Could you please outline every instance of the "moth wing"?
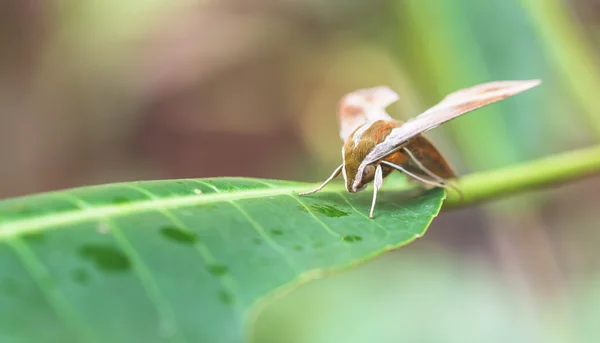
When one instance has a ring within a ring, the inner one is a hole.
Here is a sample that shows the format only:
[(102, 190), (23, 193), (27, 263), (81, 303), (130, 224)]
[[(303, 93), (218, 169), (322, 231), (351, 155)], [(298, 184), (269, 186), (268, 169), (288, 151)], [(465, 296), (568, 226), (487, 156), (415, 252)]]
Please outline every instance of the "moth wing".
[(367, 123), (379, 120), (393, 120), (384, 109), (399, 99), (399, 95), (389, 87), (383, 86), (378, 87), (361, 89), (345, 95), (340, 102), (338, 114), (340, 129), (340, 138), (344, 141), (359, 127)]
[[(406, 147), (416, 158), (422, 165), (434, 174), (446, 180), (452, 179), (456, 178), (456, 173), (452, 167), (442, 154), (436, 147), (433, 142), (423, 135), (419, 135), (412, 139)], [(431, 177), (410, 159), (402, 166), (411, 172), (427, 179)]]
[(526, 81), (501, 81), (486, 83), (457, 91), (448, 95), (438, 104), (414, 118), (408, 121), (401, 126), (392, 130), (385, 140), (379, 144), (366, 156), (361, 165), (368, 165), (384, 157), (412, 138), (418, 135), (426, 132), (440, 125), (461, 115), (517, 94), (541, 84), (541, 80), (528, 80)]
[(541, 82), (538, 80), (527, 80), (525, 81), (498, 81), (485, 83), (459, 90), (449, 94), (438, 104), (422, 114), (422, 115), (442, 105), (459, 101), (490, 92), (513, 88), (522, 86), (525, 83), (536, 83), (532, 87), (539, 84)]

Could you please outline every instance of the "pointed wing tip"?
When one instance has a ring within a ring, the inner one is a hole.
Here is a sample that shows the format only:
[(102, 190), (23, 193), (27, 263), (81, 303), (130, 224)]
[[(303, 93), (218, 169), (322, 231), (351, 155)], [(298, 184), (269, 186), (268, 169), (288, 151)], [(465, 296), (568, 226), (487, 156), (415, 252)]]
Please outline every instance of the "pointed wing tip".
[(380, 85), (372, 88), (371, 89), (381, 92), (385, 92), (390, 93), (397, 94), (390, 86), (384, 85)]
[(540, 85), (542, 82), (542, 80), (540, 79), (534, 79), (530, 80), (524, 81), (528, 86), (533, 87)]
[(535, 87), (541, 84), (543, 80), (539, 79), (531, 79), (533, 80), (514, 81), (515, 84), (512, 88), (512, 95), (517, 94), (525, 91)]
[(365, 102), (372, 103), (384, 108), (399, 100), (400, 98), (399, 94), (390, 87), (385, 85), (380, 85), (374, 87), (358, 89), (345, 95), (344, 99), (349, 102)]
[(377, 103), (381, 106), (386, 107), (399, 100), (400, 97), (398, 93), (394, 91), (391, 87), (384, 85), (380, 85), (366, 90), (371, 93), (373, 97), (373, 101)]

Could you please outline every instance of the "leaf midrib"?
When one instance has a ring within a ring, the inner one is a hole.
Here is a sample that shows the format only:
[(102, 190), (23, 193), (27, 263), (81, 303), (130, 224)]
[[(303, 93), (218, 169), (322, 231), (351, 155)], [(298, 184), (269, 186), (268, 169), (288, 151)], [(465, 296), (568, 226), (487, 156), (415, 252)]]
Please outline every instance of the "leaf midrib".
[(17, 220), (0, 224), (0, 239), (14, 236), (20, 233), (30, 232), (58, 225), (62, 225), (95, 219), (100, 219), (110, 216), (120, 216), (162, 208), (173, 208), (206, 203), (236, 200), (243, 198), (247, 199), (265, 197), (276, 195), (281, 195), (298, 189), (303, 186), (278, 187), (252, 190), (229, 192), (214, 193), (198, 195), (181, 196), (134, 201), (129, 203), (116, 205), (108, 204), (86, 208), (38, 216), (34, 218), (22, 219)]
[[(209, 203), (250, 199), (288, 194), (311, 188), (316, 184), (299, 183), (289, 186), (278, 186), (264, 181), (260, 182), (265, 185), (271, 187), (258, 189), (214, 192), (214, 193), (167, 197), (157, 197), (152, 199), (133, 201), (129, 203), (116, 205), (106, 204), (84, 208), (80, 207), (74, 210), (37, 216), (33, 218), (29, 218), (0, 223), (0, 241), (20, 234), (37, 232), (48, 228), (91, 220), (99, 220), (109, 217), (121, 216), (164, 208), (175, 208)], [(338, 193), (347, 192), (342, 183), (332, 183), (318, 193)], [(399, 190), (406, 189), (406, 185), (389, 185), (385, 190)], [(47, 193), (48, 196), (54, 194), (58, 196), (68, 194), (68, 190)], [(203, 179), (187, 179), (187, 181), (194, 181), (204, 183)], [(83, 200), (73, 195), (68, 196), (83, 203)], [(112, 185), (121, 185), (136, 184), (135, 183), (118, 183)], [(92, 189), (103, 186), (92, 186), (87, 188)]]

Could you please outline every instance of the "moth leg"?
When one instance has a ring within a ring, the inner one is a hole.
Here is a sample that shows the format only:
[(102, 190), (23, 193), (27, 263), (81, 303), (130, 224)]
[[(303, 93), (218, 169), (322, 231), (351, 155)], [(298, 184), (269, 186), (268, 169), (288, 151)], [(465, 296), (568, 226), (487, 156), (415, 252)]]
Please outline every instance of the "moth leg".
[(412, 153), (410, 150), (405, 147), (401, 148), (421, 170), (441, 184), (450, 186), (453, 189), (458, 193), (462, 200), (464, 196), (460, 189), (455, 183), (445, 179), (437, 175), (424, 166)]
[(370, 219), (373, 219), (373, 215), (377, 197), (377, 193), (380, 188), (381, 188), (383, 181), (383, 173), (381, 165), (377, 165), (375, 172), (374, 179), (374, 187), (372, 203), (369, 216)]
[(299, 193), (299, 196), (307, 195), (315, 193), (321, 190), (330, 182), (340, 174), (342, 170), (343, 166), (343, 164), (342, 164), (336, 168), (329, 178), (324, 181), (321, 185), (311, 191)]
[(390, 162), (386, 161), (381, 161), (381, 163), (393, 168), (410, 176), (417, 180), (430, 185), (437, 187), (446, 188), (445, 184), (425, 179), (417, 175), (410, 172), (404, 168), (400, 166)]

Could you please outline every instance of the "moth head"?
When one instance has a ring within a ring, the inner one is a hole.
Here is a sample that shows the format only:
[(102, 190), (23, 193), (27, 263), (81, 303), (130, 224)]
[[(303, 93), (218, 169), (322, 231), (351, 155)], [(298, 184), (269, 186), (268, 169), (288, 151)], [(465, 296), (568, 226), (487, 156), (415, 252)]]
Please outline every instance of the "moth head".
[(362, 159), (366, 156), (371, 149), (365, 146), (363, 146), (356, 148), (346, 149), (346, 145), (343, 150), (344, 158), (344, 165), (343, 173), (345, 181), (345, 185), (348, 192), (355, 193), (364, 190), (369, 183), (373, 180), (376, 168), (376, 164), (372, 164), (363, 168), (360, 168), (360, 175), (358, 174)]
[(401, 124), (399, 121), (378, 121), (366, 124), (356, 129), (346, 140), (342, 150), (343, 160), (343, 174), (345, 181), (346, 190), (353, 193), (358, 192), (366, 188), (369, 183), (373, 181), (378, 162), (368, 164), (364, 164), (365, 157), (388, 135), (391, 130)]
[[(374, 180), (375, 172), (377, 165), (378, 164), (370, 164), (361, 169), (360, 175), (358, 175), (355, 178), (353, 183), (352, 188), (355, 192), (360, 191), (366, 188), (366, 186)], [(356, 173), (358, 174), (358, 169)]]

